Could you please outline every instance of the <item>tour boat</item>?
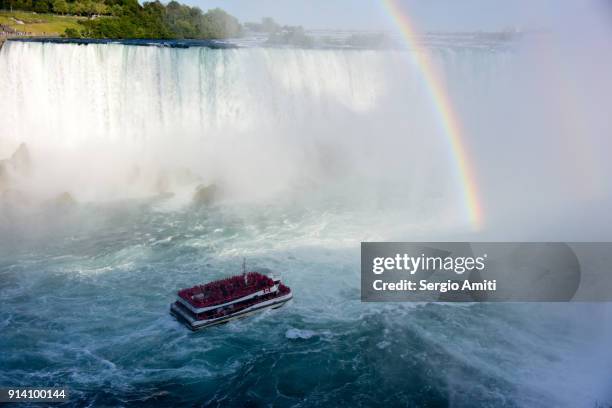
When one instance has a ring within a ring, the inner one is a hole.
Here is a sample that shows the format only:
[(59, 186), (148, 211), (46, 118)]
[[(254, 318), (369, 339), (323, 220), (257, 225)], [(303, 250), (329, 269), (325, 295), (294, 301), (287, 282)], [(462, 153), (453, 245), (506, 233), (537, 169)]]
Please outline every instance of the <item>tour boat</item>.
[(179, 290), (177, 300), (171, 305), (170, 312), (178, 320), (194, 331), (240, 318), (271, 308), (275, 309), (280, 307), (292, 299), (293, 295), (290, 288), (282, 284), (280, 279), (270, 277), (257, 272), (248, 272), (243, 274), (205, 284)]

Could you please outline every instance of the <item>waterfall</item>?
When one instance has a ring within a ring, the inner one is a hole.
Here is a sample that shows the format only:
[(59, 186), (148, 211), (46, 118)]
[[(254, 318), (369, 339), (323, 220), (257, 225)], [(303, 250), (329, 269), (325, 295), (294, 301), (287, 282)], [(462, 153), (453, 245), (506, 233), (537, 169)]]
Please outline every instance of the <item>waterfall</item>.
[[(466, 223), (463, 207), (464, 194), (453, 153), (424, 75), (408, 50), (367, 50), (250, 48), (212, 49), (203, 47), (175, 48), (113, 44), (62, 44), (8, 41), (0, 51), (0, 159), (9, 157), (22, 142), (31, 152), (35, 173), (19, 187), (44, 197), (68, 191), (79, 201), (103, 201), (191, 191), (198, 185), (217, 184), (225, 199), (270, 202), (305, 200), (370, 208), (402, 209), (411, 219), (460, 225)], [(567, 66), (551, 75), (538, 71), (564, 57), (549, 50), (548, 60), (543, 59), (540, 45), (531, 49), (445, 46), (430, 51), (452, 106), (463, 127), (463, 146), (475, 175), (487, 221), (506, 219), (517, 195), (531, 195), (533, 214), (522, 210), (515, 217), (538, 217), (553, 206), (579, 208), (569, 201), (610, 194), (603, 177), (608, 166), (603, 149), (594, 149), (610, 122), (601, 113), (600, 97), (588, 100), (581, 95), (557, 95), (551, 104), (551, 92), (588, 89), (592, 96), (602, 87), (588, 87), (586, 76), (581, 87), (558, 87), (567, 77), (578, 78)], [(585, 108), (567, 113), (570, 106)], [(584, 192), (574, 195), (576, 184)]]
[[(77, 45), (28, 42), (8, 42), (0, 53), (1, 130), (0, 156), (7, 156), (20, 143), (27, 143), (46, 177), (54, 173), (53, 181), (41, 181), (38, 185), (72, 192), (84, 199), (116, 198), (123, 194), (154, 194), (162, 171), (164, 180), (178, 178), (167, 174), (191, 174), (191, 178), (224, 185), (230, 195), (242, 197), (277, 197), (296, 191), (332, 190), (340, 184), (355, 190), (380, 192), (382, 173), (387, 184), (401, 184), (402, 194), (421, 194), (427, 189), (424, 179), (435, 182), (439, 193), (460, 199), (451, 166), (445, 164), (447, 153), (425, 85), (404, 51), (267, 49), (263, 48), (217, 50), (200, 47), (181, 49), (103, 44)], [(431, 154), (441, 156), (437, 164), (430, 162)], [(402, 152), (411, 152), (409, 161)]]

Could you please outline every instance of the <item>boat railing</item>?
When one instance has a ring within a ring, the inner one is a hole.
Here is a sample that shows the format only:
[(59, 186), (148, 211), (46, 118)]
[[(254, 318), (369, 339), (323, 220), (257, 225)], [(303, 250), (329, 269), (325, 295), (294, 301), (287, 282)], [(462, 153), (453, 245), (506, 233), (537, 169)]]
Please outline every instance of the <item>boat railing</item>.
[(236, 276), (213, 282), (208, 284), (179, 291), (178, 295), (196, 307), (203, 307), (210, 306), (248, 295), (262, 289), (274, 286), (275, 281), (267, 276), (254, 272), (247, 273), (249, 274)]

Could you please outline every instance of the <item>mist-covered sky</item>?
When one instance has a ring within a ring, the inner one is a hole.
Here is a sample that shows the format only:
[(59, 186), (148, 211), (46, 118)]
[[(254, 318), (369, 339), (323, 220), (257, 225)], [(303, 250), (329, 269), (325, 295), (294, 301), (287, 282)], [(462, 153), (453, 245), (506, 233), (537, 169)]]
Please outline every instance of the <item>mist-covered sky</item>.
[[(421, 29), (429, 31), (493, 31), (509, 29), (547, 29), (561, 22), (567, 24), (568, 19), (575, 18), (578, 23), (582, 14), (596, 12), (610, 13), (610, 0), (514, 0), (510, 1), (492, 0), (401, 0), (405, 9)], [(390, 17), (381, 0), (184, 0), (187, 4), (196, 5), (205, 10), (210, 8), (221, 7), (243, 21), (257, 21), (264, 17), (272, 17), (282, 24), (301, 25), (307, 28), (372, 29), (387, 29), (390, 24)]]

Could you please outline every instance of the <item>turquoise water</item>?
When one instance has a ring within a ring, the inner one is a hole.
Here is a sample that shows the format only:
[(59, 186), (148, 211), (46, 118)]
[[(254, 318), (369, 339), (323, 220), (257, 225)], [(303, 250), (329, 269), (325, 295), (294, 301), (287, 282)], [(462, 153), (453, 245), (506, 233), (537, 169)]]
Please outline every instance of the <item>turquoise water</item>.
[[(592, 319), (603, 318), (602, 308), (571, 305), (540, 305), (362, 304), (359, 299), (359, 245), (313, 245), (312, 230), (322, 239), (333, 234), (336, 223), (293, 210), (213, 207), (205, 210), (160, 211), (153, 205), (132, 203), (127, 205), (89, 206), (39, 213), (28, 221), (2, 227), (0, 337), (0, 384), (6, 386), (43, 385), (68, 386), (72, 392), (69, 406), (98, 405), (114, 406), (175, 405), (219, 406), (469, 406), (590, 406), (603, 386), (605, 369), (592, 359), (601, 353), (602, 331), (575, 318), (588, 313)], [(252, 268), (265, 267), (279, 273), (296, 294), (293, 302), (283, 308), (197, 333), (189, 332), (167, 313), (178, 288), (237, 273), (244, 255)]]

